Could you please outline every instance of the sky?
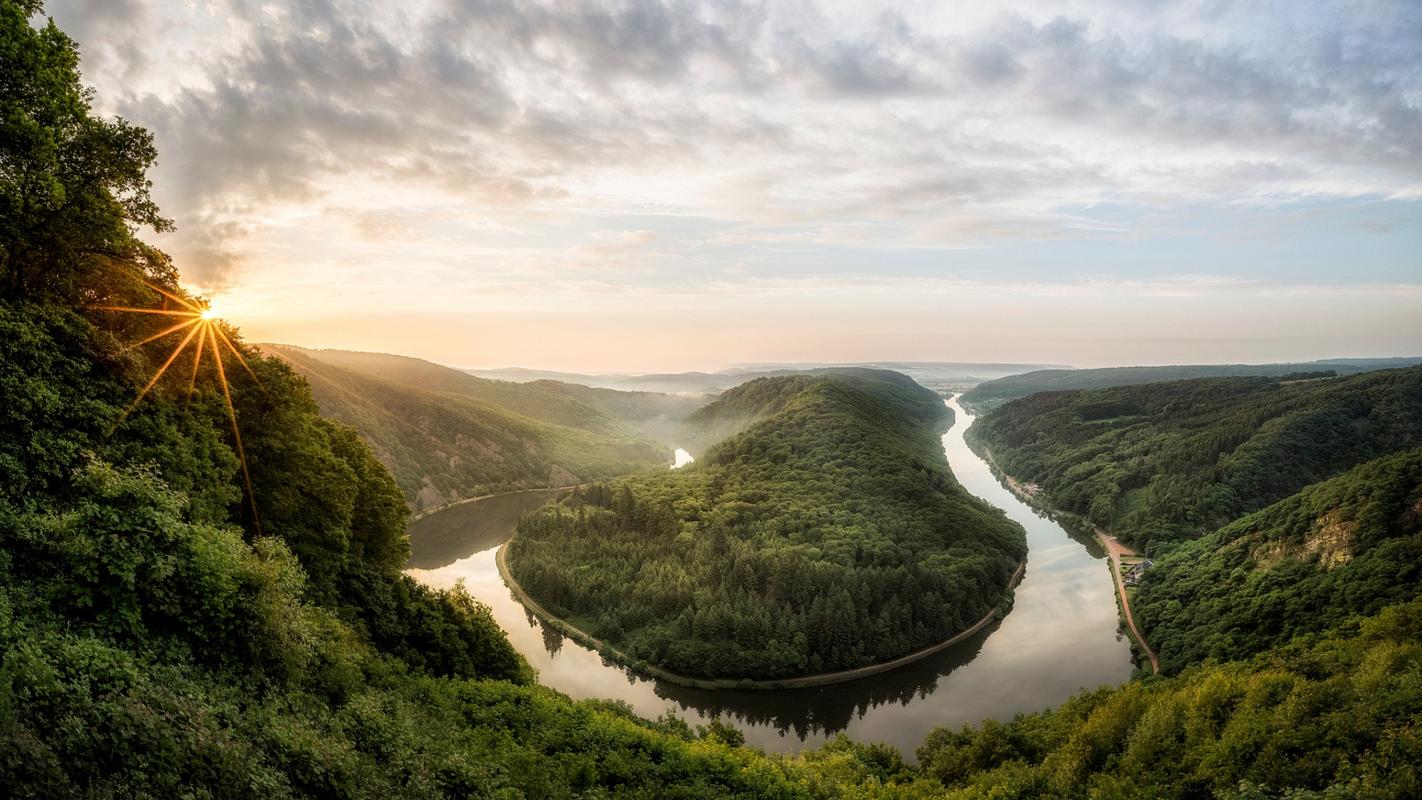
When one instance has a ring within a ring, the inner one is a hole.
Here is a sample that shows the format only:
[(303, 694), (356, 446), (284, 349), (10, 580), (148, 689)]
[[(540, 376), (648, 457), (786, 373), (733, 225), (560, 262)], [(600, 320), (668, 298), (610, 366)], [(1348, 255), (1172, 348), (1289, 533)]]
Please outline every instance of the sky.
[(186, 285), (206, 295), (251, 340), (403, 353), (458, 366), (522, 366), (588, 371), (714, 369), (742, 362), (916, 360), (1033, 362), (1081, 365), (1247, 362), (1422, 354), (1422, 2), (1151, 2), (889, 3), (352, 1), (340, 0), (50, 0), (46, 10), (79, 44), (97, 110), (150, 128), (160, 152), (152, 191), (177, 232), (149, 237), (174, 256)]

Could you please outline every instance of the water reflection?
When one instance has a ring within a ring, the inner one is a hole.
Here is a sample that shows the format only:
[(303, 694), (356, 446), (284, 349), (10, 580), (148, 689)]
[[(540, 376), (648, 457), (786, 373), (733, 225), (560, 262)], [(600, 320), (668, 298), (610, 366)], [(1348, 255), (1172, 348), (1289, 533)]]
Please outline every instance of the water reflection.
[(840, 731), (862, 741), (886, 741), (910, 754), (932, 728), (974, 723), (988, 717), (999, 719), (1056, 705), (1080, 689), (1127, 680), (1132, 669), (1128, 644), (1117, 634), (1116, 604), (1103, 552), (1093, 540), (1072, 533), (1013, 497), (963, 442), (962, 432), (974, 419), (951, 401), (958, 421), (943, 438), (945, 452), (958, 480), (970, 491), (1004, 510), (1026, 528), (1030, 562), (1007, 617), (964, 642), (899, 670), (837, 686), (779, 691), (698, 690), (643, 678), (543, 626), (512, 597), (493, 564), (496, 547), (511, 533), (518, 516), (558, 495), (556, 490), (508, 495), (459, 506), (416, 521), (411, 529), (413, 555), (408, 573), (433, 586), (450, 586), (461, 579), (470, 593), (487, 604), (512, 641), (538, 671), (540, 681), (577, 698), (610, 698), (624, 701), (642, 716), (656, 717), (671, 709), (696, 725), (721, 715), (744, 729), (749, 742), (771, 750), (792, 751), (819, 744)]

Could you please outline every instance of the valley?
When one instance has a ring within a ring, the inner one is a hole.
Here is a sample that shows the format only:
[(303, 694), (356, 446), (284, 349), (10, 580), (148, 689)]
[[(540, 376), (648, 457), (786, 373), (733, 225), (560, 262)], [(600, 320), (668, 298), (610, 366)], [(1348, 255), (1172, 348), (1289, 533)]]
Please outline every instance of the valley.
[(861, 741), (886, 742), (909, 754), (936, 726), (969, 724), (983, 718), (1008, 719), (1015, 714), (1053, 707), (1085, 688), (1120, 683), (1133, 672), (1129, 647), (1119, 633), (1111, 577), (1099, 545), (1064, 528), (1012, 496), (963, 440), (963, 432), (975, 419), (951, 400), (955, 422), (940, 440), (954, 477), (970, 492), (1000, 508), (1026, 531), (1027, 565), (1003, 620), (956, 645), (888, 673), (831, 687), (773, 691), (693, 689), (642, 675), (563, 635), (533, 615), (511, 595), (494, 562), (499, 547), (512, 534), (518, 511), (529, 512), (549, 501), (549, 492), (494, 499), (440, 512), (411, 525), (411, 575), (433, 587), (449, 587), (458, 583), (491, 609), (494, 617), (545, 683), (576, 698), (609, 698), (628, 703), (637, 714), (652, 719), (670, 711), (702, 724), (719, 717), (741, 729), (750, 743), (778, 752), (795, 752), (819, 746), (841, 732)]

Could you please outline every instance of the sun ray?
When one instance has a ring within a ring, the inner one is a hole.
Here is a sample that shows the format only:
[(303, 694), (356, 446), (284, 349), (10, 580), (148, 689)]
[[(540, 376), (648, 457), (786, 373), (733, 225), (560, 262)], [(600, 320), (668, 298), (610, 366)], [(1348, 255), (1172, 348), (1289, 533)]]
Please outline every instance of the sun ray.
[(212, 333), (219, 337), (233, 354), (262, 391), (266, 394), (266, 389), (260, 379), (252, 369), (243, 355), (227, 335), (219, 326), (212, 325)]
[(195, 385), (202, 359), (204, 349), (206, 345), (207, 329), (208, 325), (203, 324), (199, 336), (199, 340), (195, 352), (188, 389), (186, 397), (190, 399), (195, 390)]
[(158, 383), (158, 379), (164, 377), (164, 373), (171, 367), (174, 361), (178, 360), (178, 356), (188, 344), (202, 328), (200, 327), (189, 331), (168, 356), (168, 360), (164, 361), (164, 365), (157, 370), (147, 384), (129, 406), (127, 411), (124, 412), (124, 416), (128, 416), (129, 411), (134, 411), (135, 406), (138, 406), (138, 402), (142, 400), (149, 390), (155, 387)]
[(251, 510), (253, 527), (258, 535), (263, 534), (252, 481), (221, 350), (222, 345), (229, 349), (257, 385), (265, 394), (266, 388), (241, 351), (221, 327), (211, 305), (198, 306), (160, 287), (145, 283), (148, 287), (182, 306), (183, 310), (164, 308), (142, 308), (119, 306), (93, 306), (96, 310), (158, 315), (176, 318), (181, 321), (122, 350), (128, 351), (185, 329), (189, 329), (108, 432), (110, 437), (163, 377), (188, 347), (196, 340), (185, 402), (194, 394), (205, 351), (210, 348), (216, 374), (224, 399), (246, 494)]
[(213, 356), (231, 424), (233, 434), (242, 474), (252, 512), (254, 527), (258, 536), (262, 535), (261, 525), (240, 432), (220, 352), (215, 336), (210, 335), (206, 337), (211, 344)]
[(120, 352), (126, 352), (158, 339), (162, 338), (182, 329), (192, 325), (198, 324), (201, 320), (197, 319), (188, 319), (190, 320), (178, 323), (139, 342), (124, 347)]
[(144, 281), (144, 284), (151, 289), (176, 302), (194, 312), (202, 312), (201, 308), (185, 299), (154, 284)]
[(171, 316), (176, 317), (183, 317), (200, 318), (200, 312), (176, 311), (164, 309), (151, 309), (117, 306), (94, 306), (97, 310), (114, 311)]

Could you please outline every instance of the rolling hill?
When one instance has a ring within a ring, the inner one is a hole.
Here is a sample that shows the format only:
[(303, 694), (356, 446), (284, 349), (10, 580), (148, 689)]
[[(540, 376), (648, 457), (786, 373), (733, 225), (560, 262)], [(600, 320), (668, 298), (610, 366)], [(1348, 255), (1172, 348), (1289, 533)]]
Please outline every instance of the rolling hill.
[(614, 391), (551, 381), (516, 383), (485, 380), (419, 359), (382, 354), (306, 349), (280, 345), (263, 345), (263, 349), (286, 360), (306, 378), (323, 413), (353, 426), (395, 477), (412, 508), (419, 512), (464, 498), (513, 489), (566, 485), (670, 464), (671, 432), (701, 402), (700, 398)]
[(1297, 363), (1242, 365), (1137, 366), (1090, 369), (1051, 369), (1031, 371), (985, 381), (965, 392), (960, 399), (966, 406), (980, 414), (986, 414), (1013, 400), (1041, 392), (1107, 388), (1120, 386), (1209, 377), (1273, 377), (1331, 372), (1340, 376), (1381, 369), (1402, 368), (1422, 363), (1422, 358), (1360, 358), (1356, 359), (1330, 359)]
[(981, 420), (968, 431), (970, 443), (989, 452), (1000, 468), (1018, 480), (1039, 484), (1051, 505), (1080, 515), (1137, 545), (1196, 537), (1373, 458), (1422, 445), (1422, 366), (1339, 377), (1289, 381), (1266, 378), (1212, 378), (1126, 386), (1102, 390), (1040, 393), (1009, 403)]

